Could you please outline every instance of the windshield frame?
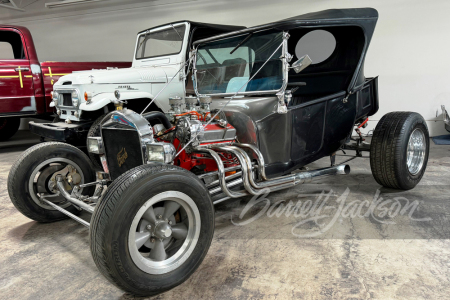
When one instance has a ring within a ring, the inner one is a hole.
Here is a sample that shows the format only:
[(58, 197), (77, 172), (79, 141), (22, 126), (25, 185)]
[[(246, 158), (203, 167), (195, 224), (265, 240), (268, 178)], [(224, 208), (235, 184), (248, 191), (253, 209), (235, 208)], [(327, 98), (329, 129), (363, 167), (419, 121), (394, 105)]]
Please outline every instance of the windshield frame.
[[(134, 59), (139, 61), (141, 60), (145, 60), (171, 56), (178, 55), (184, 51), (186, 42), (189, 36), (190, 27), (188, 22), (178, 22), (176, 23), (172, 23), (151, 29), (141, 32), (137, 35), (136, 43), (135, 47), (135, 51)], [(185, 25), (185, 30), (183, 38), (181, 47), (179, 52), (153, 56), (143, 57), (137, 57), (138, 55), (138, 51), (142, 51), (142, 49), (141, 49), (143, 45), (139, 46), (139, 42), (140, 38), (151, 33), (152, 33), (169, 29), (172, 29), (183, 25)]]
[[(193, 68), (194, 80), (193, 84), (195, 92), (197, 96), (227, 97), (243, 95), (255, 95), (276, 94), (285, 91), (287, 86), (287, 79), (288, 77), (287, 72), (287, 68), (285, 59), (288, 47), (287, 46), (287, 39), (283, 37), (281, 51), (282, 49), (282, 54), (280, 58), (279, 58), (282, 62), (282, 84), (280, 88), (281, 89), (273, 90), (249, 91), (245, 91), (225, 93), (203, 94), (199, 93), (198, 89), (197, 66), (197, 60), (198, 58), (197, 53), (200, 46), (212, 42), (234, 38), (239, 37), (246, 38), (250, 33), (255, 34), (267, 31), (268, 33), (274, 29), (265, 30), (260, 30), (251, 32), (241, 33), (234, 35), (207, 41), (207, 42), (197, 44), (194, 49), (194, 59)], [(281, 30), (280, 31), (281, 34), (282, 32), (284, 37), (285, 32)]]

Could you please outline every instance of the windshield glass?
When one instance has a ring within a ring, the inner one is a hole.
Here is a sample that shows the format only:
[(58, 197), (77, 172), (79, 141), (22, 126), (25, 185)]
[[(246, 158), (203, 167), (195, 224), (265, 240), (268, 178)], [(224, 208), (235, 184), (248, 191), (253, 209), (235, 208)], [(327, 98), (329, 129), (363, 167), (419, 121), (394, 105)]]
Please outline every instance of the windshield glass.
[(282, 53), (282, 47), (277, 52), (271, 59), (245, 87), (241, 89), (244, 84), (256, 73), (282, 42), (283, 32), (263, 32), (249, 35), (243, 35), (200, 45), (197, 52), (197, 59), (196, 63), (197, 73), (197, 89), (200, 94), (221, 94), (236, 93), (240, 88), (242, 92), (267, 91), (274, 91), (279, 90), (282, 86), (283, 81), (282, 62), (280, 58)]
[(141, 34), (138, 40), (138, 45), (136, 53), (136, 59), (140, 59), (161, 56), (177, 54), (181, 51), (184, 37), (186, 29), (186, 25), (183, 24), (179, 25), (175, 25), (163, 30), (161, 30), (154, 32), (150, 32)]

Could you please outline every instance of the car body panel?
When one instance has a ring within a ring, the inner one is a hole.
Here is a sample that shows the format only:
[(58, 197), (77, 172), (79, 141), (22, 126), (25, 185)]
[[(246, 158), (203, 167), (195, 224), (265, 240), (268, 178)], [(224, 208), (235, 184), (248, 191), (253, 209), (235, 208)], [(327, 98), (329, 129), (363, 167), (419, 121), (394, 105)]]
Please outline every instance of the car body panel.
[(0, 25), (0, 34), (10, 32), (19, 34), (23, 49), (23, 57), (20, 59), (0, 59), (0, 116), (19, 116), (51, 114), (54, 110), (50, 105), (51, 99), (50, 94), (53, 89), (53, 85), (60, 77), (78, 70), (115, 68), (130, 67), (132, 62), (39, 62), (32, 37), (30, 31), (26, 28), (21, 26), (5, 25)]

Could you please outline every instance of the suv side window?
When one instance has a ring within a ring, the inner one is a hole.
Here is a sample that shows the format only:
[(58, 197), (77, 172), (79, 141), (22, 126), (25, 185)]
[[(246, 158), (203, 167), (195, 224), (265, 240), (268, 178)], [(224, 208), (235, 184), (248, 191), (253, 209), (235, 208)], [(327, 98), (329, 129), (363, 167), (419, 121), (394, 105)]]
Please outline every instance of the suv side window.
[(21, 38), (19, 34), (13, 31), (0, 31), (0, 59), (26, 59)]

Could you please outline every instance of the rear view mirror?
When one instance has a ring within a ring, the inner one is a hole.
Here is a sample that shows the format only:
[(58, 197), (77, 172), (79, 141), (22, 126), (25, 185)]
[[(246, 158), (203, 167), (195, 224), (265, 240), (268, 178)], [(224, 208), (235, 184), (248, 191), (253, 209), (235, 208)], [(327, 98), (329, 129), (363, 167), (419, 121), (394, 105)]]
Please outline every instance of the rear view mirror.
[(312, 63), (312, 61), (308, 55), (304, 55), (298, 60), (292, 64), (291, 68), (297, 73), (301, 72), (303, 70), (307, 67)]

